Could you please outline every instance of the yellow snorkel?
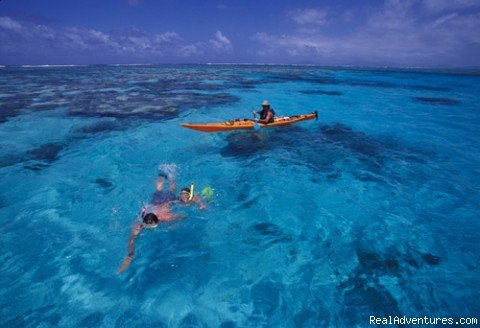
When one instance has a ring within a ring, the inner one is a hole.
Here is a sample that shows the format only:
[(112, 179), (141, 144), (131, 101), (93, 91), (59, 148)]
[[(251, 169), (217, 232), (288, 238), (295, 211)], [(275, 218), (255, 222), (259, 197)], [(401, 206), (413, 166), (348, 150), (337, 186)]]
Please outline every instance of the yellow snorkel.
[(188, 199), (190, 201), (193, 199), (194, 195), (194, 184), (192, 181), (190, 188), (190, 195)]

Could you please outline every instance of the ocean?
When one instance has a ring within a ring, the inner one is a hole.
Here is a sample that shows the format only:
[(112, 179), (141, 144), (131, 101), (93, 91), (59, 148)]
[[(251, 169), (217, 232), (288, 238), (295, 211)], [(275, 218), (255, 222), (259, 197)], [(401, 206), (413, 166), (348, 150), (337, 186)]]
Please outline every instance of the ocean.
[[(371, 317), (474, 318), (480, 314), (480, 70), (453, 70), (338, 68), (310, 66), (218, 65), (142, 65), (136, 66), (0, 67), (0, 327), (367, 327)], [(162, 223), (155, 229), (143, 231), (137, 239), (135, 257), (129, 269), (119, 275), (115, 272), (127, 254), (127, 242), (140, 208), (151, 200), (157, 176), (164, 164), (174, 167), (178, 191), (194, 182), (197, 190), (214, 189), (205, 210), (174, 205), (173, 211), (188, 216), (183, 220)], [(319, 119), (277, 128), (208, 134), (185, 129), (179, 123), (214, 122), (251, 117), (263, 100), (268, 100), (279, 116), (318, 112)]]

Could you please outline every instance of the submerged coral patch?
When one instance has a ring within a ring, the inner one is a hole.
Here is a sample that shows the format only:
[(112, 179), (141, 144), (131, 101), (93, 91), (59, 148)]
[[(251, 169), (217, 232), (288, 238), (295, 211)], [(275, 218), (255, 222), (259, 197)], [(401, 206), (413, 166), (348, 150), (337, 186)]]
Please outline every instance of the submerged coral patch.
[(456, 105), (460, 104), (460, 101), (454, 99), (444, 98), (440, 98), (422, 97), (417, 97), (413, 98), (413, 101), (416, 102), (434, 105)]
[(58, 142), (53, 142), (51, 143), (47, 143), (40, 146), (27, 152), (28, 158), (32, 160), (41, 161), (47, 163), (52, 163), (57, 160), (58, 160), (60, 152), (65, 148), (65, 144)]
[(338, 91), (320, 90), (300, 90), (299, 92), (303, 94), (312, 95), (323, 95), (336, 96), (340, 96), (344, 93)]
[(78, 129), (79, 132), (86, 134), (94, 134), (111, 131), (120, 129), (119, 123), (116, 121), (107, 120), (109, 121), (101, 121), (86, 125)]

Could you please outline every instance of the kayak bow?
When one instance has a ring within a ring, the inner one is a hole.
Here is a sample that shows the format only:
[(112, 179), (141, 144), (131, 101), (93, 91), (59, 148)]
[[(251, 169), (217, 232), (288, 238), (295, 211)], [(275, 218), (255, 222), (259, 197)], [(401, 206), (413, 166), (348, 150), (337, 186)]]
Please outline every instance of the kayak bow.
[(215, 123), (181, 123), (180, 125), (186, 128), (192, 129), (197, 131), (206, 132), (217, 132), (237, 130), (247, 130), (254, 129), (256, 123), (261, 128), (287, 125), (298, 122), (307, 120), (318, 119), (318, 114), (316, 110), (312, 113), (308, 114), (304, 114), (287, 117), (288, 116), (280, 117), (275, 117), (274, 122), (266, 124), (258, 123), (251, 119), (238, 119)]

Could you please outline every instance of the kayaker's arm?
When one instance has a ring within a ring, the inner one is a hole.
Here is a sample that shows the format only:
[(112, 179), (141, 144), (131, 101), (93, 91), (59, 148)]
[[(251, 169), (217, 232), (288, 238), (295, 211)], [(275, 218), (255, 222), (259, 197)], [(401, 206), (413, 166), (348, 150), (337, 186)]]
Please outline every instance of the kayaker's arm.
[(273, 113), (270, 111), (269, 110), (265, 118), (266, 119), (260, 119), (256, 122), (260, 123), (267, 124), (273, 119)]

